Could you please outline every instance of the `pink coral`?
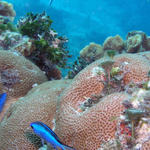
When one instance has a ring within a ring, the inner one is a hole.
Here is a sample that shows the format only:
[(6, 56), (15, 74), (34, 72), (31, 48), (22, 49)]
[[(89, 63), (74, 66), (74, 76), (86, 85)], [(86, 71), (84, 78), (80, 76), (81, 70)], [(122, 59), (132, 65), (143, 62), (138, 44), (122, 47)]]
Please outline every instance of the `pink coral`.
[(138, 54), (120, 54), (122, 55), (118, 55), (114, 57), (115, 62), (114, 65), (115, 66), (117, 67), (118, 66), (123, 70), (124, 76), (123, 81), (124, 79), (124, 84), (127, 84), (131, 82), (133, 83), (137, 83), (138, 84), (143, 83), (143, 82), (148, 80), (148, 73), (150, 69), (150, 63), (149, 59), (148, 59), (145, 57)]
[[(104, 95), (104, 99), (99, 99), (99, 102), (83, 110), (80, 110), (87, 100), (92, 99), (92, 95), (103, 93), (106, 85), (106, 71), (109, 71), (109, 66), (107, 64), (105, 69), (100, 65), (108, 60), (102, 59), (93, 63), (86, 68), (77, 75), (74, 79), (72, 83), (65, 91), (62, 97), (61, 96), (60, 107), (58, 113), (57, 119), (56, 132), (66, 144), (74, 147), (78, 150), (84, 149), (85, 150), (94, 150), (98, 149), (103, 142), (115, 138), (116, 126), (116, 120), (112, 118), (116, 118), (121, 114), (124, 109), (122, 105), (122, 101), (131, 97), (125, 93), (116, 93), (108, 95)], [(125, 88), (126, 85), (130, 83), (138, 84), (142, 84), (143, 82), (148, 80), (148, 73), (150, 69), (150, 61), (146, 58), (142, 56), (135, 54), (121, 54), (123, 55), (118, 55), (114, 58), (114, 62), (113, 67), (119, 67), (122, 72), (123, 76), (122, 80)], [(114, 120), (111, 122), (110, 120)]]
[(81, 149), (88, 150), (95, 150), (99, 148), (102, 143), (115, 138), (116, 127), (117, 117), (119, 117), (124, 108), (122, 104), (122, 101), (129, 98), (130, 97), (126, 94), (122, 93), (114, 93), (103, 98), (99, 103), (85, 111), (80, 113), (76, 112), (74, 108), (69, 105), (70, 106), (61, 105), (60, 112), (58, 119), (58, 122), (56, 126), (56, 132), (66, 144), (72, 146), (78, 150), (83, 150)]

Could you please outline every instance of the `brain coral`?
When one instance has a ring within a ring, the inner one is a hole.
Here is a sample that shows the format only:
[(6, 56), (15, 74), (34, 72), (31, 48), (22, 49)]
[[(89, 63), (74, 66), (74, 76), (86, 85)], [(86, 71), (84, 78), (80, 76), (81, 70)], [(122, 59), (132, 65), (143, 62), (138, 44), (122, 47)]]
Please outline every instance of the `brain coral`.
[(37, 137), (31, 132), (30, 127), (30, 123), (36, 121), (41, 121), (45, 123), (52, 128), (55, 128), (55, 122), (54, 117), (56, 110), (57, 99), (60, 94), (68, 84), (71, 80), (56, 80), (58, 81), (54, 81), (46, 82), (34, 88), (23, 98), (19, 99), (16, 103), (11, 106), (4, 117), (3, 121), (0, 124), (0, 149), (3, 150), (36, 150), (40, 145), (41, 147), (41, 143)]
[(25, 57), (17, 55), (17, 53), (10, 52), (6, 51), (0, 50), (0, 89), (0, 93), (6, 92), (8, 95), (8, 97), (15, 98), (17, 98), (25, 95), (32, 87), (35, 83), (39, 84), (45, 81), (47, 81), (47, 79), (43, 72), (29, 60), (25, 59)]
[(3, 116), (4, 113), (11, 104), (12, 103), (18, 98), (25, 95), (32, 87), (35, 83), (39, 84), (45, 81), (47, 81), (47, 79), (43, 72), (36, 66), (31, 62), (23, 57), (24, 56), (19, 56), (15, 53), (6, 51), (0, 50), (0, 93), (6, 92), (8, 96), (6, 103), (4, 106), (3, 112), (0, 115), (0, 121)]
[[(101, 59), (97, 61), (86, 67), (86, 69), (85, 69), (78, 74), (74, 79), (73, 85), (69, 85), (71, 86), (69, 88), (65, 90), (65, 93), (68, 93), (62, 102), (63, 103), (66, 105), (71, 105), (78, 111), (80, 111), (80, 107), (81, 103), (83, 103), (89, 96), (90, 98), (92, 94), (98, 94), (102, 91), (104, 86), (103, 81), (105, 81), (105, 74), (104, 70), (100, 67), (98, 66), (103, 62), (107, 60), (108, 59)], [(68, 100), (69, 98), (69, 102)]]
[[(115, 93), (108, 95), (104, 95), (102, 100), (101, 98), (98, 103), (84, 110), (80, 110), (85, 102), (91, 98), (93, 94), (99, 94), (103, 92), (104, 86), (104, 82), (106, 81), (105, 77), (106, 69), (104, 72), (103, 68), (99, 67), (101, 63), (106, 61), (101, 59), (93, 63), (87, 67), (77, 75), (69, 86), (64, 92), (62, 96), (60, 101), (60, 105), (57, 117), (56, 132), (66, 144), (72, 146), (78, 150), (97, 150), (103, 142), (115, 137), (116, 125), (116, 120), (112, 119), (120, 115), (123, 110), (122, 101), (129, 98), (129, 95), (125, 93)], [(128, 83), (132, 82), (136, 84), (142, 83), (148, 80), (148, 73), (150, 69), (150, 61), (145, 57), (141, 55), (137, 54), (122, 54), (114, 57), (114, 62), (113, 67), (118, 67), (121, 69), (123, 76), (122, 80), (125, 88)], [(114, 121), (110, 121), (111, 119)]]
[[(143, 83), (143, 82), (148, 80), (148, 73), (150, 69), (150, 62), (148, 58), (144, 56), (144, 53), (138, 54), (126, 54), (116, 55), (114, 58), (115, 62), (114, 66), (119, 66), (123, 72), (124, 73), (124, 77), (123, 79), (125, 84), (127, 84), (131, 82), (136, 83)], [(150, 53), (146, 53), (146, 55), (150, 55)]]
[[(27, 96), (20, 100), (14, 105), (9, 109), (2, 122), (0, 125), (0, 149), (8, 148), (8, 146), (12, 149), (26, 149), (26, 147), (30, 147), (27, 149), (36, 149), (30, 141), (32, 137), (29, 131), (29, 123), (33, 121), (42, 121), (47, 124), (52, 128), (55, 129), (56, 134), (60, 137), (61, 141), (68, 145), (73, 147), (77, 150), (97, 150), (101, 148), (101, 144), (114, 139), (116, 131), (118, 118), (125, 108), (122, 104), (123, 101), (130, 99), (130, 95), (126, 93), (123, 88), (119, 93), (115, 91), (112, 93), (105, 93), (103, 92), (107, 85), (108, 73), (112, 67), (119, 67), (121, 71), (122, 79), (124, 88), (128, 83), (132, 82), (135, 84), (140, 84), (149, 79), (148, 74), (150, 67), (150, 62), (148, 52), (146, 56), (143, 53), (139, 54), (123, 54), (115, 56), (113, 60), (114, 62), (110, 68), (110, 60), (105, 58), (96, 61), (88, 66), (77, 75), (73, 80), (70, 85), (68, 85), (59, 99), (57, 107), (56, 121), (54, 122), (54, 116), (56, 109), (56, 100), (61, 91), (58, 92), (60, 84), (56, 87), (56, 83), (61, 81), (54, 81), (49, 83), (51, 83), (49, 88), (45, 88), (41, 84), (41, 88), (34, 89), (27, 94)], [(96, 96), (101, 96), (103, 97), (98, 97), (98, 101), (93, 98), (94, 94)], [(56, 123), (56, 127), (54, 124), (52, 123)], [(35, 142), (39, 143), (38, 141)]]
[(124, 108), (121, 102), (124, 100), (129, 98), (130, 97), (126, 94), (122, 93), (115, 93), (105, 97), (97, 104), (84, 112), (78, 113), (72, 108), (68, 107), (68, 109), (64, 107), (66, 106), (62, 106), (63, 108), (60, 109), (60, 113), (59, 117), (58, 124), (56, 124), (56, 133), (61, 137), (62, 141), (69, 145), (74, 147), (77, 150), (97, 150), (103, 142), (114, 138), (115, 136), (117, 119), (113, 119), (119, 117)]

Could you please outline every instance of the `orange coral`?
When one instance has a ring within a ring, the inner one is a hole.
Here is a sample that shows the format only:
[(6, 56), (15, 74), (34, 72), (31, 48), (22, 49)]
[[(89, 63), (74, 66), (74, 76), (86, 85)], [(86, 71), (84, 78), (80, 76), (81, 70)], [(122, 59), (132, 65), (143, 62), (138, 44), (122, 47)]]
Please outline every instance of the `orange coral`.
[(3, 150), (9, 150), (7, 149), (16, 150), (16, 149), (23, 150), (34, 150), (39, 149), (37, 148), (41, 146), (41, 142), (33, 133), (31, 129), (30, 131), (30, 123), (36, 121), (41, 121), (45, 123), (52, 128), (55, 128), (55, 122), (54, 117), (56, 110), (57, 99), (60, 94), (68, 84), (71, 81), (65, 80), (56, 80), (58, 81), (54, 81), (46, 82), (32, 89), (24, 98), (20, 98), (17, 102), (10, 107), (0, 125), (0, 149)]
[(72, 106), (78, 111), (79, 110), (80, 112), (80, 104), (86, 100), (86, 98), (90, 97), (95, 94), (98, 94), (103, 90), (104, 86), (103, 82), (105, 81), (105, 73), (103, 69), (99, 66), (101, 63), (105, 61), (105, 59), (101, 59), (93, 63), (80, 72), (74, 79), (73, 82), (68, 89), (65, 90), (65, 93), (67, 93), (62, 103), (64, 103), (64, 105), (68, 105), (68, 103)]
[(75, 112), (73, 107), (69, 106), (62, 106), (60, 109), (61, 114), (60, 112), (58, 119), (58, 123), (56, 126), (56, 132), (66, 144), (72, 146), (77, 150), (95, 150), (99, 148), (102, 143), (114, 138), (115, 137), (116, 127), (117, 117), (119, 117), (124, 108), (122, 104), (121, 103), (122, 101), (129, 98), (127, 94), (119, 93), (115, 93), (110, 95), (109, 95), (104, 98), (97, 104), (84, 112), (79, 113)]
[(143, 82), (148, 80), (148, 73), (150, 69), (150, 62), (146, 57), (136, 54), (120, 54), (122, 55), (118, 55), (114, 57), (115, 62), (114, 66), (118, 66), (122, 69), (124, 74), (124, 78), (123, 79), (125, 84), (131, 83), (130, 82), (139, 84), (143, 83)]
[[(122, 93), (116, 93), (109, 95), (105, 95), (104, 98), (99, 100), (99, 102), (91, 107), (81, 111), (81, 106), (87, 99), (91, 98), (93, 94), (100, 94), (103, 90), (105, 85), (104, 82), (106, 81), (105, 77), (106, 69), (100, 67), (102, 63), (107, 61), (104, 58), (93, 63), (86, 68), (77, 75), (74, 79), (72, 83), (65, 91), (61, 98), (59, 111), (58, 112), (56, 128), (56, 132), (66, 144), (72, 146), (78, 150), (84, 149), (85, 150), (94, 150), (98, 149), (103, 142), (115, 138), (116, 126), (116, 121), (112, 118), (117, 118), (123, 111), (122, 101), (129, 98), (129, 95)], [(114, 63), (113, 67), (119, 66), (122, 72), (123, 76), (123, 80), (124, 86), (131, 82), (138, 84), (142, 83), (148, 80), (148, 73), (150, 69), (150, 62), (146, 57), (135, 54), (123, 54), (121, 55), (117, 55), (114, 59)], [(112, 119), (113, 121), (109, 121)]]

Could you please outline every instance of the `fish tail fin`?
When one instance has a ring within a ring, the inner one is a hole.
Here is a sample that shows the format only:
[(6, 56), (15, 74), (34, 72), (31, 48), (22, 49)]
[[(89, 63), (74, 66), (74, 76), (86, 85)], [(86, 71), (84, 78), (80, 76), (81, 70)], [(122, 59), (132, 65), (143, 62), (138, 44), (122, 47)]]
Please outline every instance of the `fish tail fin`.
[(0, 95), (0, 112), (1, 112), (4, 106), (7, 96), (7, 94), (5, 93), (1, 94)]
[(76, 150), (74, 148), (66, 145), (63, 145), (63, 149), (61, 150)]

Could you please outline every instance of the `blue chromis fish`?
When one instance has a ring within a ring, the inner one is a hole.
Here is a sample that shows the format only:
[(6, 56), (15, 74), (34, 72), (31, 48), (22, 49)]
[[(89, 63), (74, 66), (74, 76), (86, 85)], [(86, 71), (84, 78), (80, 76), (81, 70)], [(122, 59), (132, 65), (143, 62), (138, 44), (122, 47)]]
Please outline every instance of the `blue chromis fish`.
[(5, 102), (7, 98), (7, 94), (6, 93), (2, 93), (1, 95), (0, 93), (0, 112), (1, 112), (4, 106)]
[(34, 122), (30, 124), (31, 127), (36, 135), (38, 135), (40, 138), (48, 143), (50, 143), (53, 147), (54, 148), (57, 150), (58, 147), (62, 149), (60, 150), (76, 150), (73, 148), (68, 146), (61, 143), (58, 137), (47, 125), (42, 122), (36, 121), (38, 122)]

